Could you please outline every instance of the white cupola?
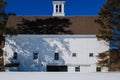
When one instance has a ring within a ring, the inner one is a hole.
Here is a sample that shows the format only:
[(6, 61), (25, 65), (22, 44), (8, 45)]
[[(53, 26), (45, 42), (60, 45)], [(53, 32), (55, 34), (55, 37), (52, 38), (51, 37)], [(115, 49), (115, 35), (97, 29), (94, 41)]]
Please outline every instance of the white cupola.
[(52, 0), (53, 6), (53, 16), (65, 16), (64, 8), (65, 4), (66, 1), (64, 0)]

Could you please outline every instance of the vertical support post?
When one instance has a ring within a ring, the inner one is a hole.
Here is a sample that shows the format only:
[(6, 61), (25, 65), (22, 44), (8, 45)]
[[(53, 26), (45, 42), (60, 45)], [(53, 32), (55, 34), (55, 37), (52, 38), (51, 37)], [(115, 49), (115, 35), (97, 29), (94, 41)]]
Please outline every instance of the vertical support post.
[(64, 14), (64, 4), (62, 4), (62, 14)]
[(56, 12), (56, 4), (53, 4), (53, 14), (57, 13)]

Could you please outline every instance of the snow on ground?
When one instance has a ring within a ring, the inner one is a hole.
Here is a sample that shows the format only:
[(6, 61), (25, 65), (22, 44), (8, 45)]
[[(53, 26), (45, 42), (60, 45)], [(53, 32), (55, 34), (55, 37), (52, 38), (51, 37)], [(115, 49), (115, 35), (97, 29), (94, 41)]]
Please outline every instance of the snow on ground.
[(12, 72), (14, 73), (10, 72), (6, 72), (4, 73), (0, 73), (0, 80), (120, 80), (120, 73), (49, 73), (45, 72), (43, 73), (39, 72), (41, 73), (37, 72), (25, 72), (27, 73), (21, 72)]

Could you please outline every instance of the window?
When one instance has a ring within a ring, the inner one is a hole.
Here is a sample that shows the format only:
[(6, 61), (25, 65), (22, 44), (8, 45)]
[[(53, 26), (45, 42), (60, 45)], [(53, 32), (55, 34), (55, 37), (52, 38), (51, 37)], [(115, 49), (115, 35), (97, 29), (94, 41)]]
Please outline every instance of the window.
[(60, 14), (62, 11), (62, 7), (63, 6), (59, 5), (59, 10)]
[(17, 59), (17, 52), (14, 52), (13, 57), (13, 59)]
[(75, 72), (80, 72), (80, 66), (76, 67), (75, 68)]
[(56, 5), (56, 12), (58, 12), (58, 5)]
[(38, 59), (38, 53), (33, 53), (33, 59)]
[(72, 57), (76, 57), (76, 53), (72, 53)]
[(89, 57), (93, 57), (93, 53), (89, 53)]
[(55, 53), (54, 58), (55, 60), (59, 60), (59, 53)]
[(96, 67), (96, 71), (98, 72), (101, 72), (101, 67)]

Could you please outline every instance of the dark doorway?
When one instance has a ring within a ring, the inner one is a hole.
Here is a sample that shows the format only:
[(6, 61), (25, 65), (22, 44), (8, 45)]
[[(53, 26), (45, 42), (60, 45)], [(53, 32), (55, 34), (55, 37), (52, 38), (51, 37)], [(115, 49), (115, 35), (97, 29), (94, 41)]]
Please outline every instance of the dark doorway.
[(48, 65), (47, 68), (47, 72), (67, 72), (68, 70), (67, 71), (68, 67), (65, 65), (60, 66)]

